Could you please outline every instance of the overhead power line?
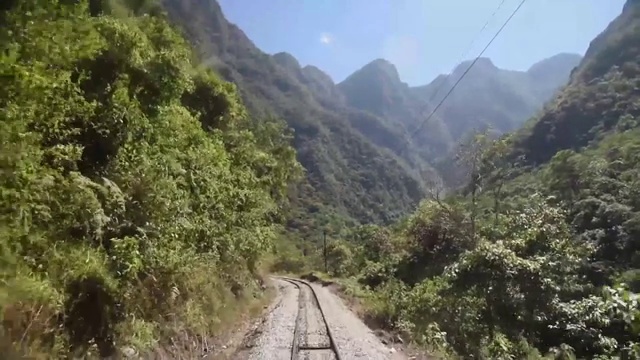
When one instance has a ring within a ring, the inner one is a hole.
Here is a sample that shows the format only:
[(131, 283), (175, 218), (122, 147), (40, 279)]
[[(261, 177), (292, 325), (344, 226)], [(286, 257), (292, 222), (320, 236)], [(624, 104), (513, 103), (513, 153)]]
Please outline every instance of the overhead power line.
[(493, 42), (500, 34), (524, 4), (527, 0), (522, 0), (518, 6), (511, 14), (500, 28), (484, 48), (480, 53), (468, 67), (464, 72), (460, 78), (456, 81), (452, 87), (427, 117), (413, 132), (410, 136), (407, 142), (410, 142), (411, 140), (417, 133), (430, 119), (437, 111), (451, 94), (462, 80), (468, 73), (475, 64), (482, 56)]

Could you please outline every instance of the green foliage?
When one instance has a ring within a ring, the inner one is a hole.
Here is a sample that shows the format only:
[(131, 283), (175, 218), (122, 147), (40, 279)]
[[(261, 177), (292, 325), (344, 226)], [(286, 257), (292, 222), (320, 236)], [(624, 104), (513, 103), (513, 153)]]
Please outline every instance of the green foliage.
[[(378, 257), (366, 251), (362, 243), (379, 244), (376, 240), (384, 230), (373, 227), (362, 227), (354, 230), (355, 236), (348, 238), (353, 259), (364, 258), (366, 265), (357, 273), (342, 272), (335, 275), (359, 277), (361, 284), (375, 290), (361, 294), (367, 308), (367, 317), (379, 326), (410, 332), (414, 341), (440, 353), (485, 359), (542, 359), (541, 353), (554, 352), (557, 359), (569, 351), (578, 356), (596, 355), (621, 356), (635, 350), (636, 313), (640, 311), (635, 295), (608, 288), (601, 293), (592, 291), (593, 286), (585, 275), (590, 270), (586, 260), (597, 255), (597, 247), (576, 237), (564, 210), (537, 194), (513, 203), (496, 217), (491, 212), (478, 215), (477, 239), (473, 240), (469, 218), (472, 214), (468, 201), (443, 203), (426, 201), (402, 229), (400, 234), (387, 234), (396, 239), (388, 249), (390, 256)], [(346, 267), (350, 260), (341, 257)]]
[[(352, 232), (358, 236), (348, 237), (356, 258), (367, 259), (366, 265), (355, 276), (363, 280), (361, 284), (375, 288), (374, 294), (362, 294), (370, 316), (383, 326), (394, 327), (409, 332), (415, 341), (439, 353), (484, 359), (540, 359), (544, 353), (547, 358), (565, 359), (584, 358), (620, 359), (637, 357), (638, 342), (637, 315), (640, 308), (635, 293), (615, 284), (619, 281), (627, 282), (637, 290), (637, 230), (638, 194), (640, 134), (637, 129), (607, 136), (588, 150), (580, 152), (561, 151), (542, 169), (527, 173), (505, 158), (507, 142), (500, 140), (487, 147), (483, 155), (475, 158), (478, 174), (470, 174), (481, 190), (475, 202), (471, 192), (464, 197), (449, 197), (444, 200), (425, 201), (417, 211), (392, 232), (374, 227), (360, 227)], [(378, 247), (380, 234), (394, 240), (389, 247)], [(387, 256), (378, 258), (366, 248), (383, 249)]]
[[(437, 276), (442, 274), (447, 266), (467, 250), (472, 248), (476, 240), (472, 235), (472, 228), (470, 220), (460, 203), (445, 204), (435, 201), (424, 201), (416, 212), (410, 218), (405, 231), (409, 243), (411, 256), (404, 259), (399, 268), (398, 276), (409, 284), (415, 284), (426, 277)], [(431, 265), (425, 268), (424, 264)]]
[[(268, 118), (262, 122), (250, 121), (233, 87), (209, 72), (196, 69), (191, 62), (191, 51), (162, 18), (145, 16), (122, 19), (95, 12), (94, 3), (81, 2), (21, 0), (4, 16), (7, 23), (0, 33), (0, 103), (3, 110), (0, 114), (0, 226), (1, 268), (0, 307), (3, 317), (2, 344), (30, 356), (66, 357), (70, 353), (112, 354), (117, 346), (133, 345), (143, 352), (177, 331), (207, 336), (222, 322), (225, 304), (249, 299), (262, 255), (271, 249), (277, 230), (274, 220), (280, 217), (288, 183), (301, 173), (283, 124)], [(146, 8), (142, 2), (135, 3), (133, 16)]]
[(327, 246), (327, 250), (328, 268), (333, 276), (341, 276), (353, 273), (352, 251), (348, 245), (341, 241), (332, 241)]
[(634, 266), (639, 256), (636, 244), (640, 204), (640, 196), (638, 192), (640, 160), (637, 153), (640, 148), (639, 130), (635, 129), (612, 135), (606, 138), (595, 147), (579, 154), (566, 151), (558, 153), (541, 173), (541, 186), (546, 186), (561, 204), (569, 210), (570, 221), (582, 239), (597, 246), (598, 265), (607, 271), (618, 271)]
[(269, 270), (276, 273), (293, 274), (302, 274), (314, 268), (319, 268), (321, 260), (319, 251), (309, 243), (300, 241), (292, 238), (286, 233), (280, 235), (276, 241), (273, 253), (267, 256), (266, 262), (269, 266)]

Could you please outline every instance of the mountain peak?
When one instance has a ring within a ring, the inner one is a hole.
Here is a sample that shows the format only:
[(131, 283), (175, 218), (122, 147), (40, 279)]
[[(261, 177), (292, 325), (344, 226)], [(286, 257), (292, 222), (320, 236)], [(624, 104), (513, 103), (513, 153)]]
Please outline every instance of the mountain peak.
[(371, 73), (380, 73), (385, 75), (388, 79), (400, 81), (399, 74), (396, 67), (392, 63), (384, 59), (381, 58), (374, 60), (369, 63), (359, 70), (360, 72)]
[(500, 69), (494, 65), (491, 59), (485, 57), (481, 57), (476, 60), (468, 60), (461, 63), (453, 70), (452, 74), (460, 74), (467, 71), (468, 67), (475, 62), (472, 69), (475, 71), (490, 72), (494, 72)]
[(381, 58), (376, 58), (378, 59), (375, 59), (366, 65), (368, 65), (384, 67), (395, 68), (395, 66), (389, 61), (385, 59)]
[(549, 69), (554, 69), (554, 68), (563, 73), (567, 73), (567, 67), (569, 71), (575, 67), (580, 63), (582, 56), (578, 54), (568, 53), (561, 53), (542, 60), (532, 65), (527, 71), (530, 75), (537, 76), (541, 73), (546, 73), (551, 75), (549, 76), (555, 76), (555, 71), (549, 71)]
[(309, 88), (316, 97), (321, 101), (325, 100), (331, 102), (342, 103), (342, 96), (335, 84), (330, 76), (318, 68), (312, 65), (307, 65), (301, 69), (302, 80)]
[[(414, 99), (407, 85), (401, 81), (396, 67), (391, 63), (384, 59), (376, 59), (363, 67), (348, 77), (337, 86), (344, 95), (346, 101), (350, 106), (381, 116), (391, 116), (392, 113), (395, 118), (405, 118), (409, 117), (408, 113), (415, 107), (412, 103)], [(402, 116), (398, 115), (402, 112)]]
[(284, 67), (288, 69), (299, 70), (301, 67), (297, 59), (292, 55), (286, 52), (280, 52), (273, 55), (272, 56), (275, 62)]

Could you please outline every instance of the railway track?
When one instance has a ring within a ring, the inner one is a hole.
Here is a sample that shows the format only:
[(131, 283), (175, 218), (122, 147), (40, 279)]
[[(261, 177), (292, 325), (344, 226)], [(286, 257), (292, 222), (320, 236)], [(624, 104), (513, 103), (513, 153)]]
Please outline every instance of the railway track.
[(312, 286), (307, 281), (281, 276), (273, 276), (272, 278), (280, 283), (281, 296), (260, 324), (247, 334), (241, 344), (230, 359), (237, 360), (344, 360), (340, 355), (316, 293)]
[[(407, 356), (391, 347), (387, 347), (372, 331), (333, 294), (327, 289), (316, 287), (307, 281), (283, 276), (271, 276), (278, 291), (276, 297), (263, 316), (255, 323), (229, 355), (231, 357), (215, 357), (216, 360), (284, 360), (288, 359), (305, 360), (357, 360), (406, 360)], [(415, 359), (430, 359), (420, 356)]]
[(298, 311), (295, 322), (293, 341), (291, 348), (291, 360), (341, 360), (341, 358), (315, 291), (310, 284), (302, 280), (285, 277), (276, 277), (291, 284), (298, 288)]

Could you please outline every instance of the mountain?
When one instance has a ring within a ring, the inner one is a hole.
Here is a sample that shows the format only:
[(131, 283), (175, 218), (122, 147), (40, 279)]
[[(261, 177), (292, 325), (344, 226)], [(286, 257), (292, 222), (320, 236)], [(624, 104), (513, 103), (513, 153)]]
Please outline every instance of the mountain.
[(534, 91), (538, 97), (545, 102), (551, 99), (551, 96), (555, 95), (568, 81), (572, 70), (578, 66), (582, 58), (582, 56), (576, 54), (562, 53), (536, 63), (529, 68), (527, 73), (533, 82)]
[(344, 104), (343, 96), (336, 87), (332, 79), (328, 75), (318, 68), (311, 65), (306, 65), (302, 70), (302, 77), (300, 80), (306, 85), (315, 96), (318, 101), (324, 106), (331, 108), (337, 105)]
[(487, 58), (479, 58), (455, 89), (425, 126), (416, 132), (426, 118), (471, 65), (472, 61), (466, 61), (455, 67), (451, 74), (439, 76), (427, 86), (411, 87), (401, 81), (395, 66), (385, 60), (378, 59), (361, 68), (338, 85), (349, 106), (375, 114), (400, 131), (413, 135), (414, 151), (419, 158), (435, 167), (449, 189), (461, 185), (463, 170), (456, 163), (455, 159), (458, 143), (474, 130), (491, 128), (494, 136), (514, 131), (537, 112), (568, 81), (570, 72), (580, 62), (581, 56), (573, 54), (559, 54), (534, 64), (528, 71), (503, 70), (497, 67)]
[[(431, 164), (437, 158), (450, 163), (450, 153), (455, 150), (454, 145), (462, 140), (465, 135), (476, 129), (491, 128), (498, 134), (514, 131), (537, 112), (568, 80), (570, 72), (580, 62), (581, 56), (574, 54), (559, 54), (534, 64), (528, 71), (515, 71), (499, 69), (487, 58), (478, 59), (459, 84), (429, 121), (426, 127), (414, 134), (414, 140), (418, 153)], [(395, 66), (383, 59), (378, 59), (361, 68), (338, 85), (348, 105), (381, 117), (394, 127), (412, 133), (426, 118), (471, 65), (472, 61), (460, 63), (449, 75), (441, 75), (426, 86), (410, 87), (401, 81)]]
[[(306, 180), (295, 189), (291, 195), (293, 202), (290, 227), (305, 232), (327, 224), (351, 219), (364, 222), (385, 222), (410, 211), (425, 194), (417, 169), (424, 165), (414, 163), (411, 167), (398, 155), (404, 139), (403, 135), (374, 115), (348, 107), (341, 100), (341, 95), (329, 77), (317, 68), (301, 66), (290, 54), (282, 53), (271, 56), (260, 51), (239, 28), (225, 19), (217, 2), (210, 0), (163, 0), (163, 4), (171, 20), (181, 27), (186, 36), (194, 45), (207, 66), (212, 66), (227, 80), (236, 84), (253, 116), (275, 115), (284, 119), (295, 132), (294, 144), (298, 153), (298, 159), (307, 171)], [(365, 136), (360, 130), (365, 129), (376, 134)]]
[[(349, 106), (382, 117), (390, 126), (403, 131), (407, 137), (414, 131), (433, 107), (425, 98), (413, 93), (410, 87), (401, 81), (396, 67), (384, 59), (377, 59), (368, 64), (345, 79), (337, 86), (343, 94)], [(435, 118), (423, 129), (415, 134), (414, 143), (419, 154), (427, 160), (446, 153), (453, 141), (441, 120)]]
[(561, 55), (532, 66), (531, 74), (498, 69), (487, 59), (481, 59), (453, 95), (427, 124), (423, 123), (441, 94), (435, 92), (441, 80), (447, 89), (463, 71), (468, 63), (460, 64), (452, 74), (440, 76), (431, 84), (421, 87), (411, 87), (402, 82), (394, 65), (383, 59), (374, 60), (338, 84), (317, 67), (303, 66), (290, 54), (283, 52), (269, 55), (257, 48), (241, 29), (226, 20), (218, 3), (213, 0), (161, 0), (170, 20), (178, 25), (195, 48), (204, 65), (214, 67), (224, 78), (237, 86), (252, 116), (259, 118), (274, 115), (284, 119), (295, 132), (294, 144), (300, 161), (307, 173), (306, 180), (289, 194), (293, 202), (290, 228), (306, 232), (330, 223), (336, 228), (350, 222), (387, 222), (410, 211), (426, 194), (424, 183), (441, 179), (434, 167), (438, 159), (447, 158), (463, 135), (480, 126), (489, 125), (503, 132), (511, 131), (535, 113), (568, 76), (572, 62), (577, 62), (577, 56)]
[[(458, 141), (472, 129), (490, 127), (500, 133), (510, 132), (517, 129), (532, 116), (568, 81), (570, 72), (579, 63), (581, 56), (573, 54), (562, 54), (537, 62), (527, 71), (515, 71), (499, 69), (488, 58), (480, 58), (462, 80), (436, 113), (447, 126), (453, 140)], [(448, 75), (441, 75), (428, 85), (412, 89), (418, 96), (436, 103), (441, 101), (449, 90), (463, 75), (472, 61), (468, 61), (460, 64)]]

